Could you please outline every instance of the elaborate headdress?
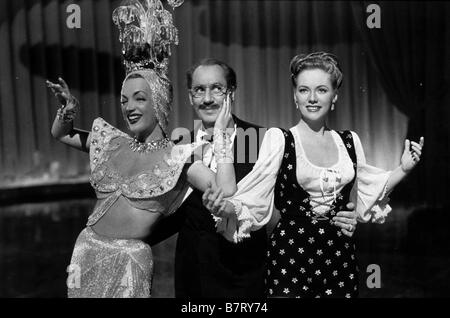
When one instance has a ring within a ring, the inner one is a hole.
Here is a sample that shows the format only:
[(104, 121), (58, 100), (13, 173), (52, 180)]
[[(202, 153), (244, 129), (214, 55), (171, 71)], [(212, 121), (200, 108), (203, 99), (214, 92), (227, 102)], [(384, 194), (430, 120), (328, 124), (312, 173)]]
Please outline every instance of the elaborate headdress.
[[(122, 44), (122, 51), (126, 75), (124, 82), (133, 74), (138, 74), (144, 78), (149, 84), (152, 94), (156, 116), (161, 127), (167, 135), (168, 117), (171, 111), (172, 97), (172, 86), (168, 77), (168, 64), (171, 53), (171, 44), (178, 45), (178, 31), (173, 23), (172, 14), (164, 8), (161, 0), (143, 0), (142, 3), (137, 0), (127, 0), (120, 6), (113, 11), (112, 17), (119, 30), (119, 40)], [(185, 0), (166, 0), (173, 9), (181, 5)]]

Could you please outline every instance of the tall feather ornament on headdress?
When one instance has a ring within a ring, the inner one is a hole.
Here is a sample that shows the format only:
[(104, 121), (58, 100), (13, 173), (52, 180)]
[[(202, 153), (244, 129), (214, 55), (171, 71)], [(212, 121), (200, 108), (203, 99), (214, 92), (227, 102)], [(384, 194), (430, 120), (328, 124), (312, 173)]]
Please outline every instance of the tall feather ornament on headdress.
[[(172, 44), (178, 45), (178, 31), (173, 22), (172, 14), (164, 8), (161, 0), (126, 0), (120, 6), (114, 10), (112, 15), (113, 21), (119, 29), (119, 40), (122, 44), (122, 53), (124, 57), (124, 63), (126, 74), (125, 81), (131, 73), (139, 73), (149, 84), (153, 95), (155, 112), (158, 122), (163, 129), (167, 134), (168, 118), (170, 113), (172, 100), (172, 87), (168, 77), (168, 67)], [(167, 0), (170, 6), (174, 9), (182, 4), (185, 0)]]
[[(168, 65), (168, 58), (171, 54), (171, 44), (178, 45), (178, 31), (173, 23), (172, 14), (163, 7), (161, 0), (144, 0), (142, 4), (139, 0), (127, 0), (120, 6), (113, 11), (113, 20), (119, 30), (119, 40), (122, 44), (122, 53), (124, 54), (133, 48), (140, 47), (147, 50), (148, 56), (144, 60), (136, 62), (124, 60), (127, 73), (140, 68), (155, 68), (156, 71), (166, 73)], [(179, 7), (185, 0), (168, 0), (169, 5), (173, 8)]]

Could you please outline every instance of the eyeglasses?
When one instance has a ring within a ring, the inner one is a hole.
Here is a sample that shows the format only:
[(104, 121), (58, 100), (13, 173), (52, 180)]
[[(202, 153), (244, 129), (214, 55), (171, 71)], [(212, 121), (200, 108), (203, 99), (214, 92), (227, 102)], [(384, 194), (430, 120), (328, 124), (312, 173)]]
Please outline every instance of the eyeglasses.
[(219, 84), (214, 84), (210, 86), (205, 86), (199, 85), (201, 86), (196, 86), (189, 90), (194, 98), (204, 98), (206, 94), (207, 89), (209, 88), (210, 92), (210, 94), (214, 96), (215, 97), (220, 97), (227, 93), (228, 89), (224, 86)]

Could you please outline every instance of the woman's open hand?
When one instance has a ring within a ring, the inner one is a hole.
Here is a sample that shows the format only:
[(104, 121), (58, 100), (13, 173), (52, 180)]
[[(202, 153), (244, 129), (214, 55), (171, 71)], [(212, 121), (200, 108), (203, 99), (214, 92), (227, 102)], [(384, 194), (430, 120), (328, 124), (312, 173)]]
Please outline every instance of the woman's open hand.
[(420, 139), (419, 143), (406, 139), (404, 145), (405, 145), (403, 154), (401, 158), (401, 166), (402, 170), (406, 173), (408, 173), (417, 165), (420, 160), (424, 143), (424, 137), (420, 137)]

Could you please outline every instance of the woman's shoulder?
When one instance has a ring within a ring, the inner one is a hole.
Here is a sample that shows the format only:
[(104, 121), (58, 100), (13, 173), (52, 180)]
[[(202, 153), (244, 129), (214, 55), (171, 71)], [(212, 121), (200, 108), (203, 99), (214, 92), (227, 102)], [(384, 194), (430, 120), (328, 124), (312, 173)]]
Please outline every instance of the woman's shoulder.
[(271, 127), (266, 131), (265, 135), (268, 135), (274, 138), (279, 138), (284, 139), (285, 136), (288, 132), (289, 131), (283, 128), (277, 127)]
[(355, 146), (359, 146), (361, 144), (360, 139), (358, 135), (355, 131), (351, 130), (334, 130), (334, 129), (330, 131), (336, 136), (339, 136), (341, 140), (345, 143), (348, 141), (352, 141), (353, 144), (355, 144)]
[(105, 120), (101, 117), (96, 117), (98, 118), (95, 118), (92, 124), (91, 132), (94, 134), (99, 134), (100, 136), (104, 138), (107, 136), (118, 136), (129, 137), (129, 135), (112, 125)]

